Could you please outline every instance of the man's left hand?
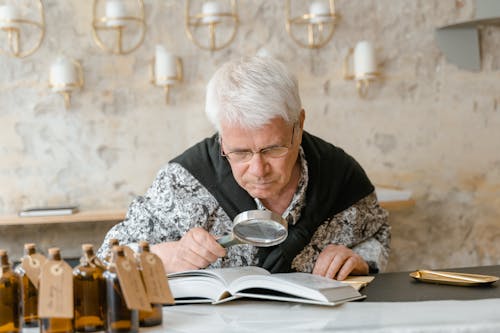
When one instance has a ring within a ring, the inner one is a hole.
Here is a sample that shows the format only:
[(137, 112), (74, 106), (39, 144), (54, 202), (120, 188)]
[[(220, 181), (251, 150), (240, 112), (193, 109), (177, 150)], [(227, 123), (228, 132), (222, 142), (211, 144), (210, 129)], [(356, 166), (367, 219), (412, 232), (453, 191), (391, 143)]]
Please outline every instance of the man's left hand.
[(368, 264), (357, 254), (346, 246), (331, 244), (325, 247), (318, 257), (312, 273), (315, 274), (339, 280), (344, 280), (349, 274), (358, 275), (364, 275), (368, 274), (369, 270)]

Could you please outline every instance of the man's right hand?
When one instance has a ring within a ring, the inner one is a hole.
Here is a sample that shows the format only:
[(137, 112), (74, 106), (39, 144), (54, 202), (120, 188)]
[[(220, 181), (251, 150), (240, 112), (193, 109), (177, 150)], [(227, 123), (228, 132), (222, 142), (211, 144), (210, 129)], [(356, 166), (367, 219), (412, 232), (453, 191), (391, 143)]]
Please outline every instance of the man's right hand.
[(167, 242), (154, 245), (151, 246), (151, 251), (160, 257), (167, 273), (204, 268), (215, 261), (220, 257), (226, 256), (226, 250), (216, 241), (215, 237), (210, 234), (203, 228), (193, 228), (186, 233), (179, 241)]

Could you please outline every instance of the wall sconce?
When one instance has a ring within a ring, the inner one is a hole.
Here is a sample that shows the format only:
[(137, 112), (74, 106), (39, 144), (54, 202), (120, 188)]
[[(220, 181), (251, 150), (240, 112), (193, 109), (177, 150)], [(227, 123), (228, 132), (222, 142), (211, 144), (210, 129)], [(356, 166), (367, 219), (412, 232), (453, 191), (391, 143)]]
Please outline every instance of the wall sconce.
[(83, 76), (83, 70), (81, 65), (78, 61), (69, 59), (64, 57), (60, 57), (50, 66), (49, 87), (55, 92), (57, 92), (63, 95), (65, 103), (65, 108), (69, 109), (71, 102), (71, 93), (75, 90), (82, 87), (84, 83)]
[[(95, 42), (101, 49), (107, 52), (121, 55), (131, 53), (143, 43), (146, 29), (143, 0), (137, 0), (136, 17), (129, 14), (133, 10), (126, 4), (134, 1), (118, 0), (94, 0), (93, 5), (93, 12), (92, 35)], [(124, 36), (132, 36), (129, 47), (124, 46)], [(101, 13), (104, 6), (104, 16), (100, 16), (97, 12)], [(103, 1), (105, 5), (100, 5)]]
[(155, 56), (150, 67), (150, 82), (157, 86), (163, 87), (165, 91), (166, 103), (170, 105), (170, 87), (183, 81), (183, 71), (182, 60), (171, 53), (166, 51), (164, 47), (160, 45), (156, 46)]
[(359, 96), (363, 98), (367, 96), (369, 86), (371, 82), (380, 78), (381, 74), (378, 69), (373, 46), (369, 41), (359, 41), (354, 48), (350, 48), (344, 60), (344, 66), (343, 70), (344, 74), (344, 79), (349, 80), (356, 80), (356, 86)]
[[(231, 11), (227, 12), (220, 1), (212, 1), (204, 2), (202, 6), (201, 13), (191, 15), (191, 2), (187, 0), (186, 5), (186, 32), (189, 39), (197, 46), (202, 49), (213, 51), (222, 49), (229, 45), (234, 40), (239, 23), (236, 2), (235, 0), (229, 0)], [(199, 42), (202, 37), (207, 42)], [(207, 31), (208, 36), (204, 35)]]
[[(38, 21), (31, 20), (23, 17), (18, 7), (8, 4), (0, 5), (0, 30), (6, 33), (8, 48), (7, 50), (0, 48), (0, 53), (10, 54), (15, 57), (21, 58), (32, 54), (39, 48), (44, 38), (45, 30), (44, 8), (41, 0), (37, 0), (40, 17)], [(37, 38), (34, 44), (31, 48), (27, 47), (23, 52), (21, 44), (21, 40), (32, 39)], [(21, 38), (21, 34), (28, 37), (26, 38)], [(38, 32), (38, 37), (35, 31), (35, 30)], [(33, 38), (32, 36), (37, 36)]]
[[(314, 49), (320, 48), (327, 44), (331, 39), (335, 30), (335, 26), (340, 16), (336, 13), (334, 0), (324, 1), (316, 1), (311, 3), (309, 7), (309, 12), (295, 17), (292, 14), (292, 7), (291, 0), (286, 0), (286, 29), (291, 38), (299, 45), (302, 47)], [(306, 32), (307, 38), (303, 37)], [(301, 38), (296, 35), (302, 35), (302, 38)], [(307, 29), (303, 30), (305, 26)]]

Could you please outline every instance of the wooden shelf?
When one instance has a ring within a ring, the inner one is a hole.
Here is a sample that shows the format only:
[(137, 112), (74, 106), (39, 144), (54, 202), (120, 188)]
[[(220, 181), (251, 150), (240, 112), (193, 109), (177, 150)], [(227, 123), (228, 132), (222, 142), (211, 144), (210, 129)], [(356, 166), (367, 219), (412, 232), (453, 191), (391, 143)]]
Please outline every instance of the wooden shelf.
[(17, 225), (47, 224), (60, 223), (71, 223), (94, 222), (119, 222), (124, 220), (126, 211), (124, 210), (97, 210), (95, 211), (83, 211), (68, 215), (48, 216), (26, 217), (20, 217), (16, 215), (6, 216), (0, 217), (0, 226)]
[(385, 209), (390, 211), (393, 210), (400, 210), (409, 208), (414, 206), (415, 204), (415, 200), (411, 199), (406, 200), (392, 201), (387, 201), (379, 202), (380, 206)]

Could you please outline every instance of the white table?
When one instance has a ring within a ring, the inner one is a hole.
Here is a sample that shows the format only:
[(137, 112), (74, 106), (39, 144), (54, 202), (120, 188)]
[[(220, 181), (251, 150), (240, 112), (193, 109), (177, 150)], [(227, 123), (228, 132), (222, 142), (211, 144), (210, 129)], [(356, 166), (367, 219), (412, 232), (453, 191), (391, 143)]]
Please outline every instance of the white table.
[(218, 305), (201, 304), (169, 306), (164, 307), (163, 325), (151, 328), (141, 328), (141, 332), (168, 332), (172, 333), (189, 332), (239, 332), (274, 332), (331, 332), (438, 332), (500, 332), (500, 299), (486, 299), (484, 300), (462, 301), (389, 302), (351, 302), (335, 307), (328, 307), (280, 302), (240, 300)]

